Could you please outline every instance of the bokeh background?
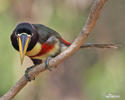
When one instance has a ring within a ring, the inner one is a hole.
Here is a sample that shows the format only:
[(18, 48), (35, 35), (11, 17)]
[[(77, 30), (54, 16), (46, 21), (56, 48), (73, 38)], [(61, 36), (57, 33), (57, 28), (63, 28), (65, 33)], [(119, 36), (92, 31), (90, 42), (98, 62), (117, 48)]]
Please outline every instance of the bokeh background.
[[(125, 98), (125, 50), (124, 46), (125, 42), (125, 0), (109, 0), (104, 7), (93, 31), (86, 42), (95, 43), (115, 43), (119, 45), (119, 49), (96, 49), (98, 48), (81, 49), (74, 55), (67, 60), (57, 68), (52, 71), (47, 71), (41, 74), (37, 77), (35, 81), (30, 82), (27, 86), (23, 88), (20, 92), (13, 100), (110, 100), (108, 99), (115, 100), (124, 100)], [(79, 33), (84, 24), (90, 10), (93, 0), (0, 0), (0, 96), (7, 92), (14, 84), (24, 73), (24, 72), (27, 67), (32, 65), (32, 63), (28, 57), (25, 57), (25, 60), (23, 66), (21, 66), (20, 61), (19, 53), (13, 49), (10, 40), (10, 36), (12, 32), (18, 23), (23, 22), (40, 23), (52, 28), (61, 34), (68, 41), (72, 42)], [(108, 98), (109, 95), (116, 96), (115, 98), (110, 97)]]

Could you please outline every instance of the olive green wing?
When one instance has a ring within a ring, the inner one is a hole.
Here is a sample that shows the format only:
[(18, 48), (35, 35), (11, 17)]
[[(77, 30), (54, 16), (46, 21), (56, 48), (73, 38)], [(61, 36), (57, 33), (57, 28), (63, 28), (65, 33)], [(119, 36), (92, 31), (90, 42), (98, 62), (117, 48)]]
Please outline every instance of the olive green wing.
[(33, 24), (36, 28), (38, 32), (39, 36), (39, 41), (40, 43), (44, 43), (50, 36), (56, 36), (57, 38), (61, 38), (61, 37), (58, 32), (57, 32), (52, 29), (41, 24)]

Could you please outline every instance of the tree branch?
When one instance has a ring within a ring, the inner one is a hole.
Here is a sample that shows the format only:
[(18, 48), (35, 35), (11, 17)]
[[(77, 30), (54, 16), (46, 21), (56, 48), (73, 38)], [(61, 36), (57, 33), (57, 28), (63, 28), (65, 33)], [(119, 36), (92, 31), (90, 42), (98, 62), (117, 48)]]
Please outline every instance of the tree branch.
[[(68, 48), (63, 52), (51, 60), (50, 59), (49, 65), (52, 67), (56, 66), (65, 60), (76, 52), (85, 41), (89, 35), (95, 25), (96, 22), (99, 16), (100, 12), (100, 11), (104, 5), (107, 0), (94, 0), (90, 13), (84, 26), (82, 30), (78, 36), (74, 41), (70, 47)], [(16, 94), (20, 92), (19, 91), (29, 82), (27, 81), (26, 80), (24, 75), (11, 89), (0, 98), (0, 100), (10, 100), (15, 97)], [(41, 63), (43, 64), (38, 65), (32, 69), (29, 73), (30, 78), (32, 79), (36, 76), (41, 72), (45, 71), (46, 70), (45, 67), (45, 63)]]

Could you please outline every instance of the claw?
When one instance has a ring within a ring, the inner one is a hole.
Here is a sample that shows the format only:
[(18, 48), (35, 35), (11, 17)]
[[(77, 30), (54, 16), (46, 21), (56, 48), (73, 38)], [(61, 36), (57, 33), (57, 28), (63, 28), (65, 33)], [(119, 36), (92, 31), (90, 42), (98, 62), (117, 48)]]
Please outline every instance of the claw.
[[(27, 81), (31, 81), (31, 80), (28, 74), (29, 72), (34, 66), (30, 66), (32, 67), (27, 68), (25, 72), (25, 77)], [(32, 79), (32, 80), (36, 80), (34, 79), (36, 78)]]

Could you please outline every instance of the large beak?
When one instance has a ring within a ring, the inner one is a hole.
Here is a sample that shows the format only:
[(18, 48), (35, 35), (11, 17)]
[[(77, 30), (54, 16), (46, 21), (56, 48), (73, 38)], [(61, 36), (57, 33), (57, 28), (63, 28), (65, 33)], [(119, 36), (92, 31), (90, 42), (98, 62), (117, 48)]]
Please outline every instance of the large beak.
[(21, 65), (22, 65), (24, 58), (25, 55), (29, 44), (29, 42), (31, 38), (31, 36), (26, 34), (22, 34), (24, 33), (18, 35), (18, 42), (20, 54), (21, 61)]

